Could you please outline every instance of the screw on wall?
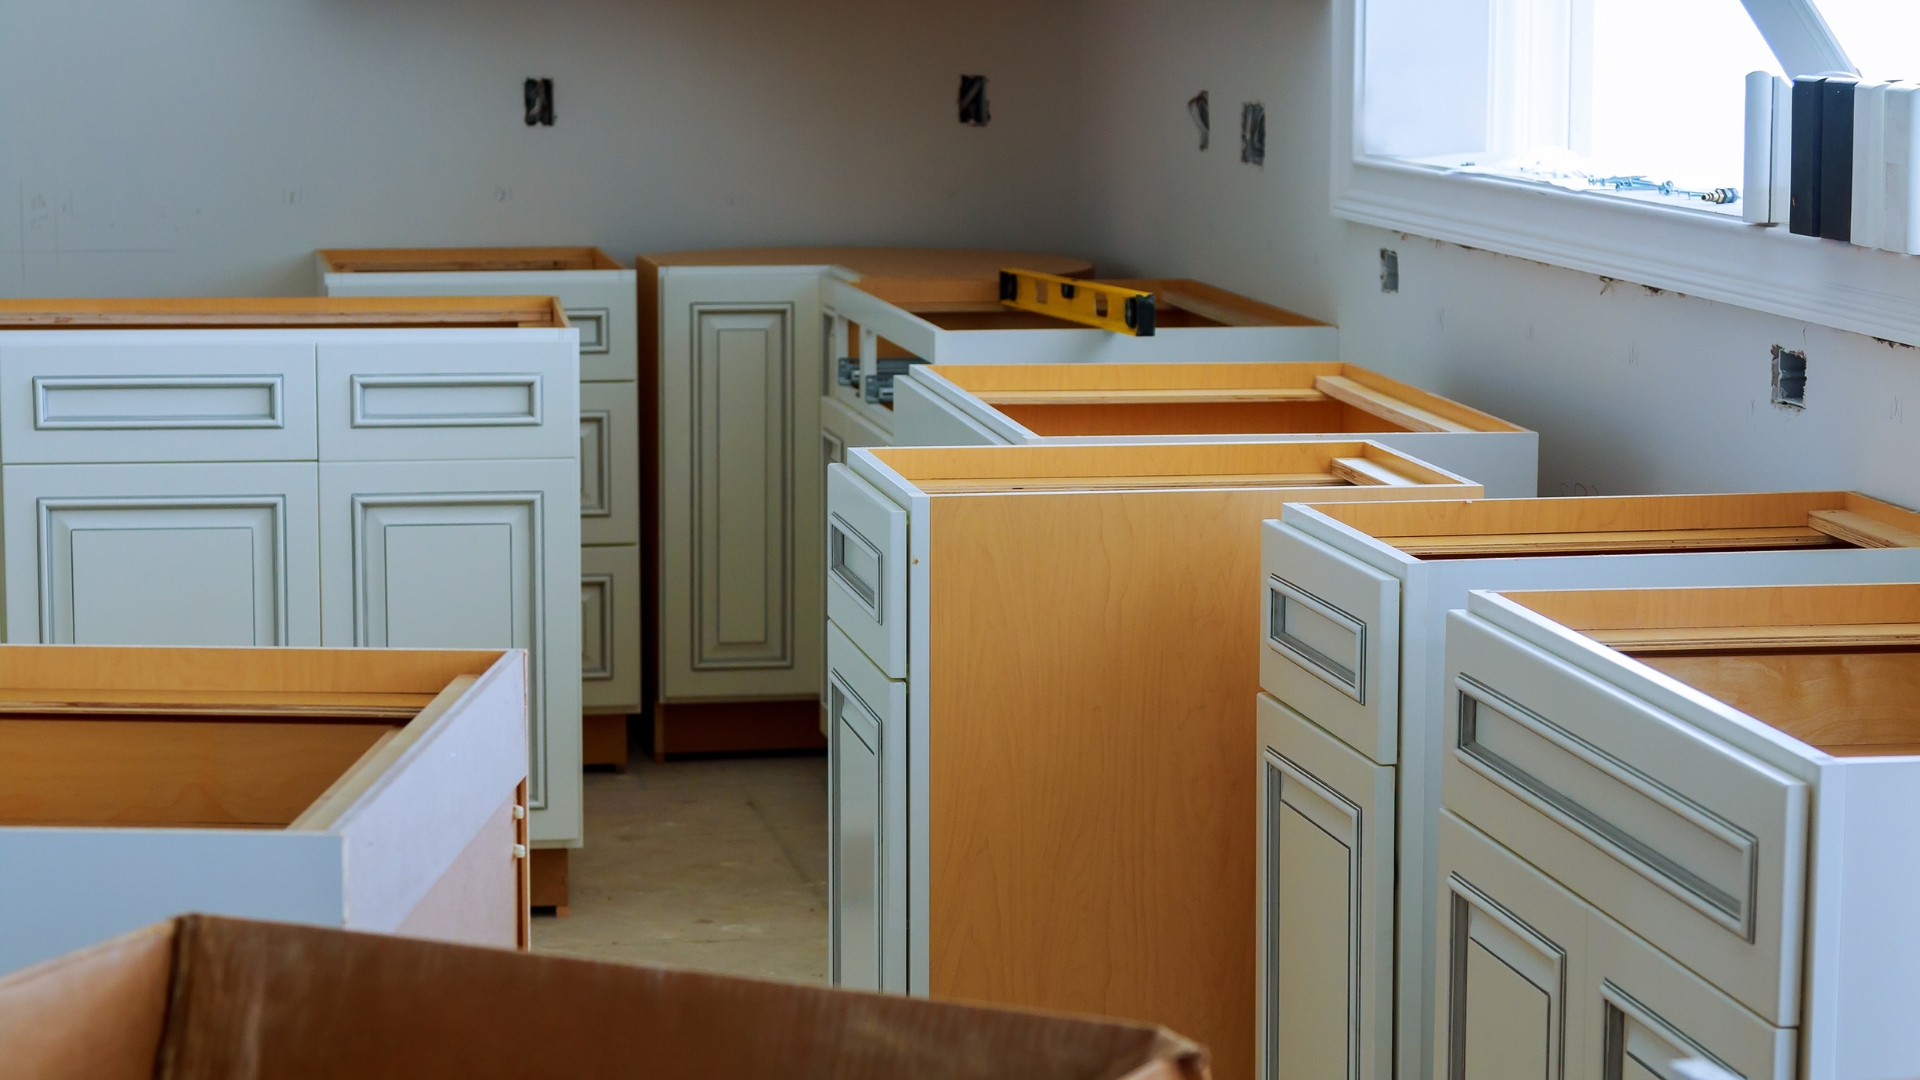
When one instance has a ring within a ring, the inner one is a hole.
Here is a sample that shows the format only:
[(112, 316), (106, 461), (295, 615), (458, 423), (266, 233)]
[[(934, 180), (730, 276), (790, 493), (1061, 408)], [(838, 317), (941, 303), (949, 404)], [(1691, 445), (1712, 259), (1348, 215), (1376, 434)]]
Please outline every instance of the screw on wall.
[(1241, 123), (1241, 161), (1263, 167), (1266, 141), (1266, 118), (1263, 104), (1255, 102), (1243, 103)]
[(1803, 351), (1790, 351), (1779, 345), (1773, 345), (1772, 350), (1772, 383), (1771, 402), (1777, 407), (1794, 410), (1803, 410), (1805, 406), (1805, 393), (1807, 377), (1806, 356)]
[(1198, 129), (1198, 149), (1204, 151), (1208, 149), (1210, 141), (1210, 106), (1209, 91), (1203, 90), (1187, 101), (1187, 111)]
[(979, 127), (987, 126), (991, 119), (987, 91), (987, 77), (983, 75), (973, 75), (961, 74), (958, 98), (958, 116), (960, 124)]
[(1382, 293), (1392, 294), (1399, 292), (1399, 268), (1397, 252), (1385, 248), (1379, 250), (1380, 264), (1380, 289)]
[(552, 126), (554, 122), (553, 82), (552, 78), (527, 78), (524, 83), (524, 121), (526, 126)]

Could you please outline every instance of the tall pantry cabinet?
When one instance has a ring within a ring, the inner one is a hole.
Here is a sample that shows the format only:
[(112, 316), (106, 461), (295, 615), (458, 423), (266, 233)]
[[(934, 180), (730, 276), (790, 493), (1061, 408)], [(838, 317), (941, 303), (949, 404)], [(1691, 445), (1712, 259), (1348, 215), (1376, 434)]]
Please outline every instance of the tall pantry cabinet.
[(841, 360), (821, 298), (832, 282), (854, 281), (898, 300), (960, 282), (991, 288), (1007, 265), (1077, 276), (1092, 272), (1084, 260), (1003, 252), (841, 248), (782, 248), (641, 255), (639, 259), (642, 447), (657, 448), (656, 467), (642, 471), (649, 672), (655, 754), (824, 746), (818, 702), (823, 682), (823, 469), (843, 454), (848, 437), (822, 429), (822, 408)]

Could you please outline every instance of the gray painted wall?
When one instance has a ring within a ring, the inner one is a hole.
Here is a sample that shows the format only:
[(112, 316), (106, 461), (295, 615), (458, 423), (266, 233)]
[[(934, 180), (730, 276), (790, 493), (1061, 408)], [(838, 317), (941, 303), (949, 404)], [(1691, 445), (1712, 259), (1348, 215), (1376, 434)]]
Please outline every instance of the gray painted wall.
[[(983, 0), (951, 14), (940, 5), (838, 0), (797, 4), (738, 0), (177, 0), (0, 0), (0, 295), (268, 294), (312, 292), (310, 252), (320, 246), (597, 243), (624, 260), (643, 250), (813, 242), (1071, 247), (1077, 235), (1074, 195), (1065, 184), (1032, 182), (1075, 175), (1076, 134), (1073, 5)], [(957, 124), (955, 100), (961, 71), (989, 74), (994, 121), (982, 130)], [(557, 125), (528, 129), (520, 116), (523, 78), (554, 77)]]

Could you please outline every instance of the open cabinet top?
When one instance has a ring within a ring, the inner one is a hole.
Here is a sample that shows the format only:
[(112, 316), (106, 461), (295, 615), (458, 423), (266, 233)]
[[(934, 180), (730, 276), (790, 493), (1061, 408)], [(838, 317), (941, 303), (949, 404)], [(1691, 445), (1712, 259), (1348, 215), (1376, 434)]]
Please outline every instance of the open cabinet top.
[(325, 830), (495, 665), (520, 661), (501, 651), (110, 648), (75, 646), (0, 646), (0, 826), (114, 826)]
[(563, 246), (557, 247), (362, 249), (324, 249), (316, 252), (325, 273), (396, 273), (621, 270), (626, 268), (596, 246)]
[(0, 300), (0, 330), (123, 329), (371, 329), (430, 328), (561, 328), (570, 325), (556, 298), (540, 296), (491, 296), (487, 297), (293, 297), (17, 299)]
[(982, 249), (843, 247), (775, 247), (676, 252), (644, 255), (638, 261), (653, 268), (732, 266), (838, 266), (858, 276), (860, 287), (889, 302), (901, 304), (962, 300), (997, 306), (1000, 270), (1011, 267), (1075, 278), (1092, 277), (1093, 263), (1076, 256)]
[(1063, 491), (1226, 488), (1300, 488), (1305, 499), (1317, 492), (1340, 491), (1339, 498), (1405, 498), (1415, 487), (1439, 496), (1476, 497), (1481, 488), (1468, 480), (1369, 441), (1302, 441), (1263, 443), (1171, 443), (1124, 445), (1054, 445), (994, 447), (877, 448), (862, 450), (928, 495)]
[(1309, 508), (1414, 557), (1430, 559), (1569, 554), (1592, 554), (1856, 547), (1920, 547), (1920, 514), (1853, 491), (1774, 492), (1770, 493), (1590, 497), (1413, 502), (1374, 506), (1337, 503)]
[(1158, 429), (1184, 427), (1187, 434), (1249, 433), (1519, 432), (1525, 429), (1486, 413), (1347, 363), (1329, 362), (1224, 363), (935, 365), (927, 370), (1042, 435), (1163, 433)]
[(1504, 592), (1500, 597), (1666, 674), (1810, 746), (1839, 757), (1920, 755), (1920, 584), (1843, 585)]
[[(999, 302), (997, 275), (990, 291), (972, 282), (912, 287), (889, 281), (862, 279), (855, 287), (896, 305), (946, 330), (1088, 329), (1081, 324), (1032, 312), (1007, 308)], [(1159, 329), (1205, 327), (1321, 327), (1329, 324), (1191, 279), (1092, 279), (1096, 282), (1155, 294), (1155, 323)], [(1013, 262), (1002, 264), (1008, 268), (1059, 274), (1041, 267)]]

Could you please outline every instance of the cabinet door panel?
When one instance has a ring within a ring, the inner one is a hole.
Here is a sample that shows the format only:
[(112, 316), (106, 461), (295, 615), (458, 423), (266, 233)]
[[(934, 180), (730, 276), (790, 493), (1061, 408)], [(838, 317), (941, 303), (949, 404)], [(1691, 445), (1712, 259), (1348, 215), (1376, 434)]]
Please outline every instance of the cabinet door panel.
[(640, 549), (630, 546), (590, 546), (582, 548), (582, 606), (581, 611), (583, 704), (588, 710), (636, 712), (641, 710), (640, 587)]
[(1588, 965), (1586, 905), (1486, 837), (1443, 810), (1439, 829), (1443, 932), (1439, 942), (1437, 1060), (1443, 1064), (1446, 1080), (1585, 1080), (1580, 1065), (1586, 1041), (1584, 998)]
[(906, 894), (907, 890), (906, 684), (888, 678), (831, 622), (826, 628), (828, 663), (826, 699), (830, 758), (830, 947), (834, 984), (853, 988), (905, 993), (907, 974)]
[(586, 544), (637, 544), (639, 540), (639, 429), (636, 387), (634, 383), (589, 383), (581, 385), (581, 429), (580, 433), (582, 542)]
[(529, 791), (535, 840), (572, 840), (579, 835), (579, 721), (581, 698), (579, 587), (581, 563), (574, 495), (578, 480), (574, 461), (324, 463), (321, 467), (322, 584), (325, 600), (324, 643), (340, 647), (528, 648), (531, 709)]
[(811, 331), (820, 315), (817, 271), (694, 268), (664, 273), (661, 296), (661, 593), (659, 623), (661, 695), (668, 701), (750, 697), (808, 696), (820, 693), (820, 650), (819, 399), (812, 387), (822, 336)]
[(1370, 762), (1269, 695), (1258, 698), (1262, 775), (1260, 913), (1260, 1076), (1265, 1080), (1342, 1080), (1387, 1077), (1392, 1071), (1393, 770)]
[(313, 645), (319, 642), (316, 466), (291, 464), (16, 466), (5, 469), (8, 641), (20, 642), (134, 645), (223, 646)]

